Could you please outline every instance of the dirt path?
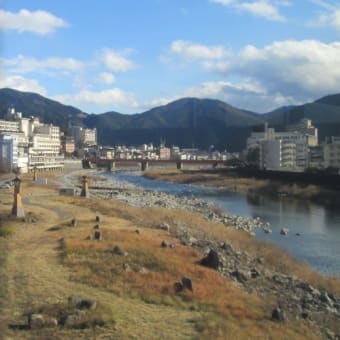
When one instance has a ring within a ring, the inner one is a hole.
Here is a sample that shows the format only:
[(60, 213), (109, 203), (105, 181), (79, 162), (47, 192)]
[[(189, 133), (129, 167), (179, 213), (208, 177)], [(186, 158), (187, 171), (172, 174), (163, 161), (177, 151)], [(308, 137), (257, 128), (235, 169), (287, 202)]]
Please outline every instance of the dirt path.
[[(54, 231), (47, 230), (64, 219), (71, 217), (75, 213), (70, 206), (61, 206), (55, 207), (52, 202), (48, 202), (47, 198), (33, 197), (25, 200), (25, 211), (30, 210), (40, 217), (38, 223), (19, 223), (15, 229), (15, 234), (8, 240), (7, 275), (7, 298), (0, 312), (0, 324), (9, 326), (1, 336), (5, 339), (40, 339), (35, 333), (29, 330), (19, 330), (27, 324), (27, 314), (31, 309), (47, 304), (64, 303), (69, 295), (79, 295), (96, 300), (98, 304), (104, 305), (112, 311), (117, 325), (108, 326), (101, 330), (102, 334), (90, 335), (81, 331), (74, 331), (65, 332), (60, 329), (53, 331), (53, 339), (68, 339), (75, 338), (98, 339), (102, 338), (109, 339), (125, 337), (138, 338), (145, 338), (144, 334), (149, 334), (150, 338), (159, 338), (164, 337), (168, 339), (191, 338), (196, 334), (189, 320), (200, 315), (190, 311), (177, 310), (171, 307), (147, 304), (139, 300), (116, 296), (107, 291), (69, 280), (71, 273), (61, 264), (60, 255), (60, 240), (71, 228)], [(83, 208), (82, 216), (94, 213)]]

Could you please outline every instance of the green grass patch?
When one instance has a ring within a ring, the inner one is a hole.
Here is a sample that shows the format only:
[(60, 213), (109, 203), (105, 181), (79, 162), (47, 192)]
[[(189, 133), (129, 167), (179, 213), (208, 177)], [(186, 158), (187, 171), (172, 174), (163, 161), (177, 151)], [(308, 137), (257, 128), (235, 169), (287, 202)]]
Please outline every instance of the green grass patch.
[(0, 227), (0, 237), (7, 237), (13, 234), (13, 228), (11, 227), (2, 227), (4, 226)]

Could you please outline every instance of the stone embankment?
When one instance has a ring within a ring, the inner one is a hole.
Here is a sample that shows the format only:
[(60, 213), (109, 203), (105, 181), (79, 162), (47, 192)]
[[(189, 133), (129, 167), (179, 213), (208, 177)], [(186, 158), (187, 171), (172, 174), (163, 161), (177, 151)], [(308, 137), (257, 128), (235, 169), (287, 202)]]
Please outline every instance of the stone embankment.
[(272, 311), (272, 318), (274, 321), (283, 322), (287, 320), (297, 320), (302, 319), (313, 324), (319, 324), (324, 325), (323, 332), (326, 338), (333, 339), (340, 339), (340, 334), (336, 334), (326, 326), (331, 323), (336, 324), (340, 317), (340, 298), (325, 290), (321, 290), (295, 276), (290, 276), (270, 269), (264, 258), (252, 256), (246, 252), (238, 252), (230, 243), (195, 238), (187, 228), (183, 227), (177, 227), (177, 236), (181, 243), (191, 247), (202, 250), (205, 255), (200, 262), (203, 265), (211, 268), (217, 270), (226, 277), (232, 280), (237, 284), (250, 293), (253, 293), (263, 298), (273, 297), (277, 300), (277, 304)]
[(211, 201), (204, 200), (193, 197), (187, 197), (149, 190), (144, 190), (137, 187), (130, 183), (109, 178), (103, 176), (93, 180), (90, 186), (90, 196), (95, 198), (106, 199), (111, 199), (113, 198), (133, 206), (142, 207), (148, 207), (157, 206), (172, 209), (179, 209), (187, 211), (200, 213), (207, 219), (213, 222), (222, 223), (227, 227), (232, 227), (237, 229), (241, 229), (252, 234), (256, 228), (260, 228), (267, 232), (271, 232), (269, 224), (257, 218), (250, 218), (226, 214)]

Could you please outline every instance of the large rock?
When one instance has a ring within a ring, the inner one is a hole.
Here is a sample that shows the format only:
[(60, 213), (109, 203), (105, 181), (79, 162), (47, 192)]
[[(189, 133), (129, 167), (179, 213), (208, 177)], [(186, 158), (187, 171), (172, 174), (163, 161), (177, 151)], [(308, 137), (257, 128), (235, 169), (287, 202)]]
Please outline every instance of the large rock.
[(127, 256), (128, 254), (128, 253), (122, 250), (119, 246), (115, 246), (113, 249), (112, 253), (116, 255), (123, 256)]
[(28, 324), (29, 322), (29, 327), (32, 329), (38, 329), (44, 327), (44, 316), (41, 314), (31, 314), (29, 317)]
[(167, 248), (169, 245), (167, 241), (165, 240), (164, 239), (161, 243), (161, 247), (163, 248)]
[(159, 229), (169, 232), (170, 232), (170, 226), (166, 223), (162, 223), (159, 225)]
[(251, 276), (250, 272), (249, 271), (237, 270), (233, 272), (232, 271), (231, 275), (236, 278), (238, 282), (245, 283)]
[(284, 311), (279, 307), (276, 307), (272, 312), (272, 320), (275, 321), (279, 322), (283, 322), (287, 319), (286, 318)]
[(175, 282), (174, 285), (174, 289), (175, 293), (181, 293), (184, 289), (184, 287), (182, 283), (180, 282)]
[(280, 234), (285, 236), (286, 235), (288, 234), (289, 230), (288, 228), (283, 228), (280, 230)]
[(94, 300), (89, 299), (85, 299), (81, 297), (77, 296), (70, 296), (68, 299), (68, 303), (72, 306), (78, 309), (82, 309), (82, 310), (86, 309), (90, 309), (92, 310), (96, 308), (96, 301)]
[(102, 232), (98, 230), (97, 229), (94, 233), (94, 240), (101, 241), (103, 239)]
[(183, 277), (182, 280), (182, 284), (184, 288), (190, 290), (192, 293), (193, 291), (192, 281), (191, 279), (187, 277)]
[(218, 270), (219, 265), (220, 261), (219, 260), (219, 256), (217, 252), (212, 249), (211, 249), (207, 255), (200, 261), (200, 264), (207, 267), (217, 270)]
[(41, 314), (31, 314), (28, 321), (30, 329), (34, 329), (47, 328), (56, 327), (58, 326), (58, 322), (56, 318)]

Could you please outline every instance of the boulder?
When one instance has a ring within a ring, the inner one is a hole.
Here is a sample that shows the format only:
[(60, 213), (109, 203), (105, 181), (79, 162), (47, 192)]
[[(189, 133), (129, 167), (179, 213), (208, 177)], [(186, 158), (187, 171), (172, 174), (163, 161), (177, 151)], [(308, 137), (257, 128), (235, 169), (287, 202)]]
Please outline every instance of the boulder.
[(175, 281), (174, 286), (175, 293), (181, 293), (184, 289), (184, 287), (182, 283), (180, 282), (176, 282)]
[(192, 293), (193, 291), (192, 281), (191, 279), (187, 277), (183, 277), (182, 280), (182, 284), (184, 288), (190, 290)]
[(280, 234), (285, 236), (286, 235), (288, 234), (289, 230), (288, 228), (283, 228), (280, 230)]
[(80, 320), (80, 319), (79, 315), (75, 315), (71, 314), (73, 315), (67, 315), (64, 320), (63, 323), (64, 326), (70, 328), (76, 327), (78, 324)]
[(128, 263), (124, 263), (123, 265), (123, 269), (128, 272), (131, 272), (132, 270), (129, 264)]
[(115, 246), (113, 249), (112, 253), (116, 255), (123, 256), (127, 256), (128, 254), (128, 253), (122, 250), (119, 246)]
[(29, 319), (28, 321), (30, 329), (49, 328), (58, 326), (58, 322), (56, 318), (41, 314), (31, 314), (30, 316), (29, 314)]
[(30, 328), (33, 329), (38, 329), (44, 327), (44, 316), (41, 314), (32, 314), (28, 316), (30, 317), (29, 318), (28, 323)]
[(284, 311), (279, 307), (276, 307), (272, 312), (272, 320), (275, 321), (279, 322), (283, 322), (287, 319), (286, 318)]
[(235, 277), (238, 282), (245, 283), (251, 276), (251, 274), (247, 271), (240, 270), (236, 270), (231, 273), (232, 276)]
[(92, 310), (96, 309), (97, 305), (96, 301), (95, 300), (87, 299), (82, 299), (81, 304), (80, 302), (79, 309), (85, 310), (83, 309)]
[(82, 298), (79, 296), (72, 296), (68, 297), (68, 302), (71, 306), (76, 307), (80, 306), (81, 302), (82, 302)]
[(217, 270), (218, 270), (219, 264), (219, 256), (217, 252), (212, 249), (211, 249), (207, 255), (202, 259), (201, 258), (200, 264), (207, 267)]
[(70, 296), (69, 298), (68, 296), (68, 301), (69, 305), (78, 309), (84, 310), (85, 309), (90, 309), (92, 310), (96, 308), (96, 301), (94, 300), (89, 299), (85, 299), (79, 296)]
[(101, 231), (95, 231), (94, 236), (94, 240), (101, 241), (103, 239)]
[(330, 306), (333, 306), (333, 301), (330, 297), (327, 292), (322, 292), (320, 295), (320, 301)]
[(250, 270), (251, 278), (256, 278), (260, 276), (260, 274), (256, 268), (254, 268)]
[(159, 225), (159, 229), (169, 232), (170, 232), (170, 226), (166, 223), (162, 223)]
[(165, 240), (163, 240), (161, 244), (161, 247), (164, 248), (168, 247), (169, 246), (167, 241)]

